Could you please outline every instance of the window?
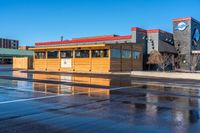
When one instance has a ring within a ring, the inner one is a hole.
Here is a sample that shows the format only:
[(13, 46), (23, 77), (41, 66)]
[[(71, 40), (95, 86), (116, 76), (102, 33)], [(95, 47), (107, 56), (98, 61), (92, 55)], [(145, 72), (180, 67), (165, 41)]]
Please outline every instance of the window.
[(75, 53), (75, 57), (78, 58), (89, 58), (89, 50), (76, 50)]
[(136, 51), (134, 51), (133, 54), (133, 58), (134, 60), (138, 60), (140, 57), (140, 52)]
[(63, 58), (73, 58), (73, 51), (72, 50), (69, 50), (65, 51), (61, 51), (60, 53), (60, 57)]
[(122, 58), (131, 58), (131, 51), (129, 50), (122, 50)]
[(100, 50), (92, 50), (92, 57), (108, 57), (108, 50), (107, 49), (104, 49)]
[(118, 49), (111, 49), (111, 58), (120, 58), (121, 56), (120, 50)]
[(48, 58), (58, 58), (58, 51), (48, 51)]
[(46, 52), (35, 52), (35, 59), (45, 59), (46, 57)]

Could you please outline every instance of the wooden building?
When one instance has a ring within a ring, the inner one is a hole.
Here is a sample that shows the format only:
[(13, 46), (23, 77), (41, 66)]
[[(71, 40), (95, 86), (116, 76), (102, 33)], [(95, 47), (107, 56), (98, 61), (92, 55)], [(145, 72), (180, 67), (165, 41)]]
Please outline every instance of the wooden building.
[(41, 70), (60, 71), (69, 72), (73, 71), (80, 72), (110, 72), (123, 71), (142, 70), (143, 66), (142, 53), (142, 46), (137, 44), (126, 43), (128, 44), (88, 44), (82, 45), (84, 44), (69, 46), (52, 46), (31, 48), (34, 50), (34, 70)]
[(13, 69), (24, 69), (25, 70), (32, 69), (33, 65), (33, 58), (27, 57), (13, 57)]

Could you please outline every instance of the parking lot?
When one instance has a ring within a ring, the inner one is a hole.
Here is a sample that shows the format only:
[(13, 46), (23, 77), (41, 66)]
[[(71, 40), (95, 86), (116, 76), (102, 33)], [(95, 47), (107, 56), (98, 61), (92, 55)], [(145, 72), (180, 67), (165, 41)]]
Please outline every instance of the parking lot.
[(23, 133), (27, 132), (32, 133), (42, 133), (47, 132), (51, 133), (64, 132), (71, 132), (75, 133), (80, 132), (84, 133), (93, 132), (139, 132), (143, 133), (148, 132), (161, 133), (188, 133), (186, 132), (195, 133), (200, 130), (199, 111), (199, 103), (200, 97), (198, 81), (165, 80), (157, 79), (152, 80), (145, 78), (133, 77), (126, 75), (120, 76), (81, 74), (72, 74), (50, 73), (32, 72), (12, 71), (8, 69), (2, 68), (0, 70), (0, 132), (5, 133)]

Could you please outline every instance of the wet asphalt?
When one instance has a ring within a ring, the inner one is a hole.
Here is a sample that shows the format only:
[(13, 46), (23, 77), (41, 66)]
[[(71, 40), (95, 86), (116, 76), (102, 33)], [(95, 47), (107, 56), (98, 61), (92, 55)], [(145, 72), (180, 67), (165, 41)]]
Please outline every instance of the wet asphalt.
[(121, 132), (142, 133), (198, 133), (200, 130), (199, 110), (200, 100), (200, 94), (199, 90), (200, 86), (200, 82), (195, 80), (167, 79), (140, 77), (134, 77), (127, 75), (104, 75), (55, 73), (34, 72), (18, 71), (13, 71), (6, 66), (2, 66), (0, 69), (0, 133), (58, 133), (99, 133)]

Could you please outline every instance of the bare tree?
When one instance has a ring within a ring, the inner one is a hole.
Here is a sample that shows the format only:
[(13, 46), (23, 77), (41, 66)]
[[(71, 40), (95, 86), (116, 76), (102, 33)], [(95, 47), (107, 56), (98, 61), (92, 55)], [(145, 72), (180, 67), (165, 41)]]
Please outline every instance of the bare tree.
[(191, 57), (191, 71), (194, 71), (192, 72), (196, 71), (196, 68), (197, 66), (200, 62), (200, 54), (192, 54)]
[(161, 53), (155, 50), (153, 50), (152, 52), (151, 50), (150, 56), (149, 56), (147, 64), (157, 64), (159, 68), (163, 71), (165, 71), (166, 67), (168, 67), (171, 63), (173, 66), (174, 62), (173, 64), (174, 60), (174, 55), (166, 53), (161, 54)]

